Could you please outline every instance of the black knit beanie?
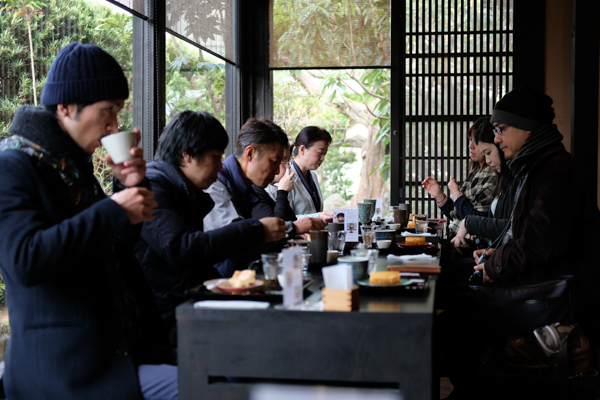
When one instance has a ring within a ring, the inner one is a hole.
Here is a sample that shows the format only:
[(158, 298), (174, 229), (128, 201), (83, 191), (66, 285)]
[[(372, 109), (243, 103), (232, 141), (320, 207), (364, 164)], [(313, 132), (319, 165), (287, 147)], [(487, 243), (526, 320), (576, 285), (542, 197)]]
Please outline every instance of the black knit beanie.
[(534, 132), (545, 126), (552, 124), (555, 116), (554, 110), (552, 106), (553, 101), (552, 98), (536, 90), (529, 86), (523, 86), (513, 90), (504, 96), (496, 105), (492, 113), (491, 123), (500, 123), (527, 131)]
[(129, 94), (127, 81), (119, 64), (110, 54), (95, 45), (72, 42), (59, 52), (51, 66), (42, 92), (41, 103), (46, 106), (75, 103), (80, 104), (91, 104), (99, 101), (128, 98)]

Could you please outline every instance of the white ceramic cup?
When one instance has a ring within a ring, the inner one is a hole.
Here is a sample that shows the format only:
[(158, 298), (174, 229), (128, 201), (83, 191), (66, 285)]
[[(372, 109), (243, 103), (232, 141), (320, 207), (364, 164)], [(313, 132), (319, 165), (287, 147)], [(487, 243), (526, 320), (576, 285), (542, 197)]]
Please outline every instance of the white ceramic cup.
[(129, 150), (137, 145), (137, 137), (133, 131), (121, 131), (121, 132), (115, 133), (102, 138), (101, 142), (104, 147), (112, 159), (113, 163), (118, 164), (133, 158)]
[(381, 249), (386, 249), (390, 247), (391, 245), (391, 240), (378, 240), (377, 243), (377, 247)]

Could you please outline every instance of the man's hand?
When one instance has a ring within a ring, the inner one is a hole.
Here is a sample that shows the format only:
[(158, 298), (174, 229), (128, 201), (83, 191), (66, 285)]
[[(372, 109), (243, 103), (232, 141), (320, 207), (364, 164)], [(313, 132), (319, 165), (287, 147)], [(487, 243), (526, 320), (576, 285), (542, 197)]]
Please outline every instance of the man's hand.
[(131, 224), (136, 224), (147, 221), (152, 221), (154, 218), (153, 210), (158, 206), (153, 197), (153, 193), (149, 190), (145, 188), (134, 187), (125, 189), (112, 195), (111, 199), (121, 206), (126, 213)]
[(265, 235), (265, 242), (270, 242), (277, 241), (284, 238), (286, 235), (286, 227), (285, 223), (282, 219), (273, 217), (269, 217), (267, 218), (263, 218), (259, 220), (262, 224), (264, 229)]
[(422, 187), (438, 202), (442, 201), (443, 200), (445, 196), (441, 189), (440, 185), (439, 184), (436, 180), (431, 177), (427, 177), (422, 183)]
[(279, 182), (278, 186), (278, 190), (284, 190), (288, 192), (289, 192), (294, 189), (295, 185), (293, 179), (295, 172), (290, 171), (288, 170), (284, 176), (283, 176)]
[[(106, 155), (105, 159), (111, 168), (114, 176), (122, 184), (127, 187), (132, 187), (141, 183), (145, 175), (146, 167), (146, 162), (143, 158), (143, 149), (136, 147), (130, 148), (130, 154), (135, 157), (120, 164), (114, 164), (110, 155)], [(133, 131), (136, 135), (138, 144), (141, 137), (140, 129), (134, 128)]]
[(319, 218), (325, 223), (333, 222), (333, 214), (328, 212), (322, 212), (319, 214)]
[(479, 264), (475, 266), (474, 269), (478, 271), (482, 271), (483, 275), (482, 283), (495, 283), (495, 281), (490, 278), (489, 277), (486, 272), (484, 266), (484, 264)]
[(473, 258), (476, 264), (479, 264), (479, 260), (485, 251), (487, 257), (488, 257), (493, 253), (495, 249), (493, 248), (489, 248), (486, 253), (486, 249), (479, 249), (474, 251), (473, 254)]
[(299, 220), (293, 222), (296, 228), (296, 232), (298, 235), (309, 232), (311, 230), (320, 230), (324, 229), (325, 225), (321, 219), (315, 218), (306, 217)]

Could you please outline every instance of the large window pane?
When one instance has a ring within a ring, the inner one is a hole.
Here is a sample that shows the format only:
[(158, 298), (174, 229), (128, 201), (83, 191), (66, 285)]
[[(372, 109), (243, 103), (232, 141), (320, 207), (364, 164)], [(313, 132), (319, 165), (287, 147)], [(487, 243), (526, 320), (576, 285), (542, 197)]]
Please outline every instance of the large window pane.
[[(384, 208), (389, 202), (389, 157), (388, 153), (389, 137), (389, 70), (375, 69), (359, 70), (300, 70), (274, 71), (274, 121), (280, 125), (293, 141), (303, 127), (310, 125), (315, 125), (325, 129), (334, 137), (324, 162), (317, 172), (321, 181), (321, 187), (326, 205), (335, 200), (346, 202), (347, 206), (354, 205), (366, 198), (384, 198)], [(335, 208), (342, 208), (343, 204), (338, 204)]]
[(166, 38), (166, 51), (167, 75), (165, 80), (166, 86), (166, 119), (167, 123), (176, 114), (185, 110), (204, 111), (213, 114), (225, 127), (225, 63), (218, 58), (167, 33)]
[(166, 27), (176, 33), (234, 63), (233, 16), (233, 0), (166, 0)]
[(389, 66), (391, 58), (391, 43), (390, 39), (391, 19), (391, 0), (336, 1), (324, 0), (272, 0), (270, 51), (270, 68), (277, 68)]

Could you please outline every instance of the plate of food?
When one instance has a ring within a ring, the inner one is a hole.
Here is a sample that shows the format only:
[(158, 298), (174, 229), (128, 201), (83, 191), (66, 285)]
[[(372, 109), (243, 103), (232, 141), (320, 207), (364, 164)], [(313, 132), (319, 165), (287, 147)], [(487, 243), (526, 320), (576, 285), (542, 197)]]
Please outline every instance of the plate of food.
[(261, 289), (264, 284), (263, 280), (258, 279), (254, 282), (246, 285), (240, 286), (234, 286), (229, 282), (227, 281), (219, 284), (217, 287), (218, 290), (229, 292), (244, 292), (257, 290)]
[(369, 279), (361, 280), (357, 281), (358, 284), (362, 286), (375, 287), (389, 287), (406, 286), (412, 284), (412, 280), (408, 279), (401, 279), (399, 271), (377, 271), (371, 273)]
[(410, 279), (400, 279), (399, 283), (389, 284), (376, 284), (370, 283), (369, 279), (364, 279), (366, 280), (358, 280), (357, 282), (360, 286), (373, 287), (394, 287), (407, 286), (413, 284), (413, 281)]
[(230, 278), (224, 282), (219, 283), (216, 287), (219, 290), (227, 292), (244, 292), (253, 291), (258, 289), (262, 287), (264, 283), (263, 281), (255, 278), (256, 274), (256, 271), (247, 269), (242, 271), (236, 270), (231, 278)]

